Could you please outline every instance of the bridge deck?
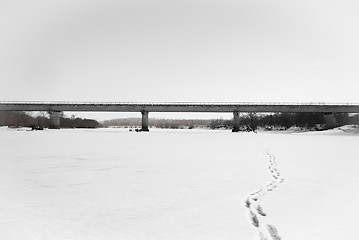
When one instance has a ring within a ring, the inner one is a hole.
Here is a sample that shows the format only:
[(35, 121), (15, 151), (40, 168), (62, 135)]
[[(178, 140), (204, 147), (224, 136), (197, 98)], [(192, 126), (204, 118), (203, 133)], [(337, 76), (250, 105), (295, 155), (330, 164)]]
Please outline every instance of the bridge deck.
[(139, 112), (143, 111), (154, 112), (237, 112), (235, 111), (242, 112), (325, 112), (348, 113), (359, 113), (359, 104), (345, 103), (327, 104), (329, 103), (252, 103), (248, 102), (230, 103), (199, 103), (191, 102), (153, 103), (134, 103), (104, 102), (100, 103), (90, 102), (0, 102), (0, 111), (53, 111), (94, 112)]

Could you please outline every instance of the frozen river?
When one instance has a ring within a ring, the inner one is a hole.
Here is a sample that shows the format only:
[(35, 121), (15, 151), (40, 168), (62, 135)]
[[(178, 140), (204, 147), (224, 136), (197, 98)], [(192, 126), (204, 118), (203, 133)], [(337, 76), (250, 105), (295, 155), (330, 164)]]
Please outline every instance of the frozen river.
[[(0, 240), (89, 240), (196, 239), (260, 239), (260, 235), (268, 239), (335, 239), (358, 240), (359, 234), (355, 224), (359, 221), (359, 210), (356, 205), (359, 201), (359, 147), (359, 135), (355, 129), (310, 133), (232, 133), (228, 131), (188, 130), (152, 130), (148, 133), (139, 133), (116, 129), (20, 131), (0, 127)], [(248, 197), (251, 205), (245, 204)], [(258, 226), (252, 221), (257, 218)]]

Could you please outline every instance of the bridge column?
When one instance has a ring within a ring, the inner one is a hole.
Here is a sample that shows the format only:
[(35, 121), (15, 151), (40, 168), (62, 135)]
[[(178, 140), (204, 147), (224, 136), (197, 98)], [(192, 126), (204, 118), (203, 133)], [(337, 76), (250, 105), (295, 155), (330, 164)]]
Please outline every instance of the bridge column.
[(239, 128), (240, 124), (239, 113), (238, 111), (234, 111), (233, 114), (234, 118), (233, 116), (233, 127), (232, 132), (239, 132), (240, 129)]
[(144, 110), (141, 112), (142, 116), (142, 126), (141, 131), (149, 132), (147, 131), (149, 131), (148, 124), (148, 116), (149, 112)]
[(336, 118), (336, 114), (331, 112), (330, 112), (324, 114), (325, 122), (325, 128), (328, 129), (334, 128), (337, 127)]
[(62, 114), (62, 112), (60, 111), (51, 111), (49, 112), (50, 116), (50, 129), (60, 129), (60, 118)]

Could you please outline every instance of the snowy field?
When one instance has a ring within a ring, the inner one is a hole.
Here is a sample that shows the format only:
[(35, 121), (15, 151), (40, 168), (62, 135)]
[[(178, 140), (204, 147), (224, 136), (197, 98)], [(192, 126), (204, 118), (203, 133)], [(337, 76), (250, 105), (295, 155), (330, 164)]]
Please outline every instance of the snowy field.
[(148, 133), (139, 133), (116, 129), (80, 130), (54, 130), (34, 131), (0, 128), (0, 239), (9, 240), (131, 240), (192, 239), (196, 240), (227, 239), (249, 239), (332, 240), (336, 239), (359, 240), (359, 231), (356, 227), (359, 222), (359, 146), (359, 130), (353, 126), (329, 131), (300, 133), (286, 132), (232, 133), (228, 131), (190, 130), (152, 130)]

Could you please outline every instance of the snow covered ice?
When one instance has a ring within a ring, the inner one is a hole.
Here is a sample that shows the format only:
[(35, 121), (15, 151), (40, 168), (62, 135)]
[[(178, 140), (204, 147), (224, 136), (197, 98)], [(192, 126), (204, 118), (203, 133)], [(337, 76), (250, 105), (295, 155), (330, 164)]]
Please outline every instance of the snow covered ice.
[[(325, 132), (293, 133), (264, 132), (254, 133), (232, 133), (228, 131), (188, 130), (152, 130), (148, 133), (138, 133), (117, 129), (77, 130), (70, 129), (33, 131), (0, 128), (0, 239), (19, 240), (40, 240), (159, 239), (260, 239), (260, 235), (269, 239), (352, 239), (359, 239), (359, 232), (356, 228), (359, 218), (359, 211), (356, 205), (359, 200), (359, 170), (357, 160), (359, 153), (357, 132), (349, 127)], [(257, 217), (259, 227), (253, 226), (250, 211)], [(250, 207), (245, 203), (250, 196)]]

